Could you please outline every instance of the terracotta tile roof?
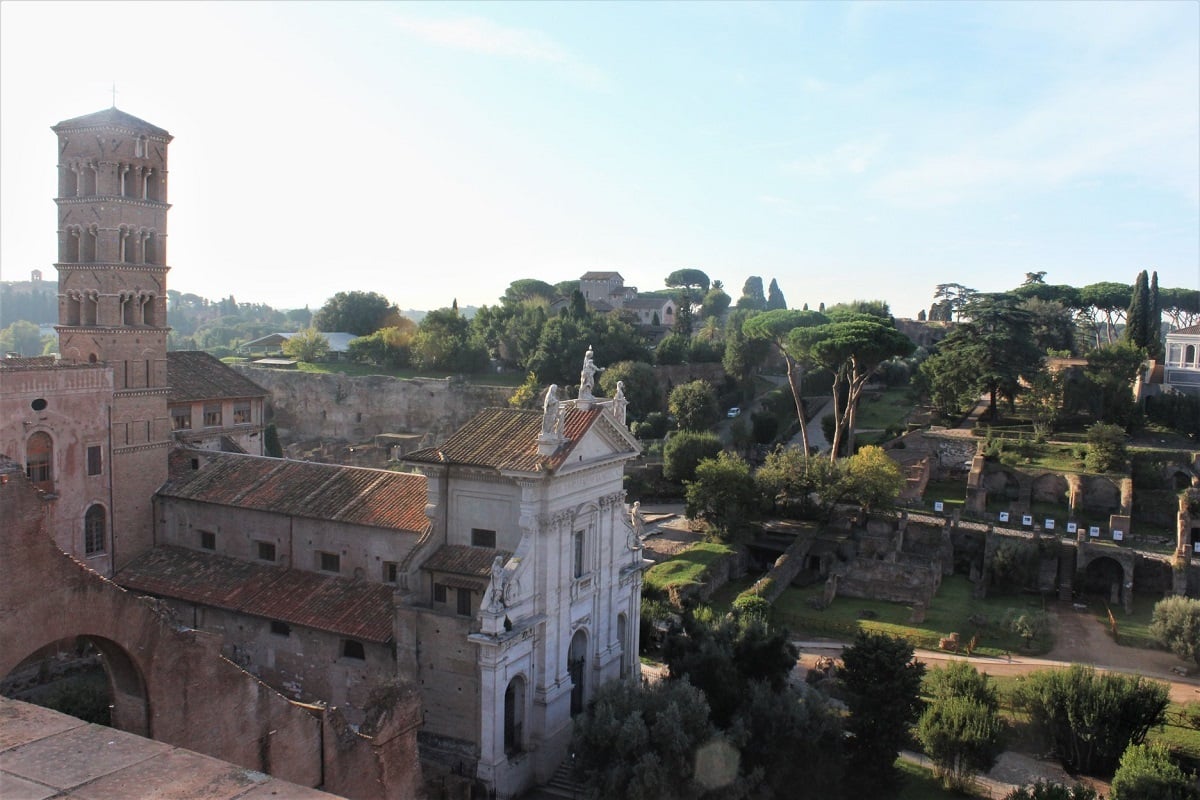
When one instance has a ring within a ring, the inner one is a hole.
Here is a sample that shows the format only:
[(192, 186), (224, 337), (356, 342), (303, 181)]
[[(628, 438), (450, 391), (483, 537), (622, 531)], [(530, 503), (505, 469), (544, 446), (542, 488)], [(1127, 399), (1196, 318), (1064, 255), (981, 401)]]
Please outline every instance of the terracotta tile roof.
[(161, 546), (144, 553), (117, 574), (113, 581), (131, 590), (298, 625), (372, 642), (388, 642), (393, 636), (393, 589), (387, 585), (253, 563), (225, 556), (170, 546)]
[(491, 567), (496, 556), (501, 555), (506, 562), (512, 553), (485, 548), (461, 545), (442, 545), (421, 565), (424, 570), (484, 578), (485, 582), (491, 578)]
[(57, 360), (52, 356), (35, 356), (31, 357), (17, 356), (0, 358), (0, 367), (9, 368), (42, 368), (55, 366)]
[(1194, 325), (1175, 330), (1168, 333), (1168, 336), (1177, 334), (1184, 335), (1200, 335), (1200, 325)]
[[(162, 496), (308, 518), (334, 520), (365, 526), (423, 532), (429, 524), (425, 511), (428, 484), (423, 476), (386, 471), (209, 451), (199, 454), (182, 451), (171, 459), (172, 474), (158, 493)], [(193, 457), (206, 463), (199, 469), (191, 469)]]
[(403, 460), (418, 463), (460, 464), (489, 467), (501, 470), (533, 472), (555, 469), (563, 464), (582, 437), (601, 413), (599, 408), (594, 407), (588, 410), (569, 408), (563, 426), (564, 443), (550, 456), (539, 455), (537, 445), (543, 416), (541, 411), (520, 409), (492, 408), (483, 410), (454, 433), (439, 447), (423, 449), (407, 455)]
[(151, 124), (126, 112), (121, 111), (114, 106), (94, 113), (62, 121), (53, 126), (52, 130), (84, 128), (98, 126), (116, 126), (138, 131), (144, 131), (165, 136), (169, 136), (167, 131)]
[(200, 351), (168, 351), (167, 356), (167, 379), (169, 387), (168, 402), (181, 402), (206, 399), (223, 399), (264, 397), (269, 393), (265, 389), (239, 373), (210, 354)]
[(581, 278), (581, 280), (597, 281), (610, 280), (616, 278), (621, 278), (620, 272), (610, 271), (588, 271)]

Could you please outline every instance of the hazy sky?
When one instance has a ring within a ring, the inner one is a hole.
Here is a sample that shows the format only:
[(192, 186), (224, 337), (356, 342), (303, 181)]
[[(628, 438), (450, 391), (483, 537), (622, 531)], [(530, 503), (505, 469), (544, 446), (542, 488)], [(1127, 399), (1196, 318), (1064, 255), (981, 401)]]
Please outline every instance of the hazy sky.
[(928, 307), (935, 284), (956, 281), (984, 291), (1013, 288), (1032, 270), (1054, 283), (1132, 282), (1140, 269), (1158, 269), (1162, 286), (1200, 287), (1200, 8), (1197, 2), (582, 3), (4, 2), (0, 4), (0, 264), (4, 280), (26, 279), (35, 267), (54, 277), (56, 156), (51, 124), (111, 106), (114, 80), (118, 107), (170, 131), (169, 286), (182, 291), (287, 307), (318, 306), (337, 290), (374, 290), (407, 309), (494, 303), (513, 279), (567, 280), (590, 270), (615, 270), (641, 289), (657, 289), (672, 270), (693, 266), (726, 283), (735, 298), (748, 275), (777, 278), (790, 306), (882, 297), (903, 317)]

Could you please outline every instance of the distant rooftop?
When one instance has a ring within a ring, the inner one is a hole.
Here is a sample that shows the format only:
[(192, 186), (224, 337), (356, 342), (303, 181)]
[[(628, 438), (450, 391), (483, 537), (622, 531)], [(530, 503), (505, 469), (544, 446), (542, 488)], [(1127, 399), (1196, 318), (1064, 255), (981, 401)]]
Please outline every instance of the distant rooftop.
[(110, 108), (82, 116), (62, 121), (51, 127), (53, 131), (98, 127), (115, 127), (122, 128), (135, 132), (152, 133), (156, 135), (170, 138), (168, 131), (118, 109), (114, 106)]

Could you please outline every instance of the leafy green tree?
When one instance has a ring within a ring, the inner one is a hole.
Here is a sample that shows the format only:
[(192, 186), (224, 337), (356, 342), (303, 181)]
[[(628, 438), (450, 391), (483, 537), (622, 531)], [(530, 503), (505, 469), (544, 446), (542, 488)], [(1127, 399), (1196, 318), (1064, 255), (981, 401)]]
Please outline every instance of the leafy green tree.
[(655, 371), (650, 365), (643, 362), (625, 360), (614, 364), (600, 374), (599, 384), (604, 396), (611, 397), (615, 395), (617, 382), (622, 382), (624, 386), (624, 394), (629, 403), (628, 413), (632, 419), (644, 419), (648, 414), (662, 410), (661, 390)]
[(1004, 800), (1103, 800), (1094, 789), (1077, 783), (1070, 787), (1060, 784), (1039, 779), (1032, 784), (1024, 785), (1014, 789), (1005, 796)]
[(679, 333), (671, 333), (662, 339), (655, 349), (655, 363), (661, 366), (682, 364), (686, 361), (689, 345), (688, 337)]
[(705, 694), (710, 704), (713, 722), (724, 731), (730, 726), (750, 686), (755, 683), (764, 683), (776, 692), (782, 690), (798, 656), (786, 629), (773, 629), (750, 617), (738, 619), (728, 616), (716, 620), (710, 615), (686, 613), (683, 618), (683, 631), (669, 638), (664, 649), (664, 658), (671, 680), (685, 679)]
[(957, 283), (948, 283), (935, 286), (934, 304), (929, 315), (930, 321), (951, 321), (960, 316), (964, 307), (978, 294), (976, 290)]
[(892, 320), (865, 313), (829, 311), (831, 322), (814, 327), (795, 328), (789, 331), (785, 350), (799, 362), (811, 363), (829, 370), (834, 376), (832, 391), (835, 429), (831, 445), (831, 460), (837, 459), (844, 441), (848, 453), (854, 452), (854, 429), (859, 399), (867, 383), (883, 363), (891, 359), (910, 355), (916, 347), (908, 337), (896, 329)]
[(512, 281), (501, 298), (501, 303), (507, 306), (514, 306), (532, 302), (546, 305), (554, 301), (558, 295), (552, 285), (544, 281), (531, 278), (526, 278)]
[(319, 361), (329, 354), (329, 343), (327, 338), (315, 328), (311, 327), (302, 330), (292, 335), (283, 343), (282, 350), (286, 356), (306, 362), (314, 362)]
[(730, 536), (745, 526), (756, 509), (758, 497), (754, 479), (746, 462), (731, 453), (721, 451), (715, 459), (706, 459), (699, 462), (696, 468), (694, 480), (686, 482), (686, 514), (691, 519), (700, 519), (708, 523), (715, 532), (724, 537)]
[(374, 292), (352, 291), (337, 293), (325, 303), (313, 318), (313, 325), (318, 330), (328, 332), (346, 332), (361, 336), (366, 336), (381, 328), (395, 323), (395, 318), (399, 316), (398, 308), (383, 296)]
[(783, 294), (775, 278), (772, 278), (769, 284), (766, 301), (766, 310), (770, 310), (787, 309), (787, 304)]
[(1124, 752), (1111, 784), (1111, 800), (1200, 800), (1200, 790), (1197, 786), (1196, 775), (1184, 772), (1172, 759), (1169, 751), (1165, 746), (1133, 745)]
[(719, 318), (723, 316), (729, 308), (732, 302), (732, 298), (721, 288), (711, 288), (703, 297), (701, 304), (701, 315), (706, 318)]
[(1073, 664), (1069, 669), (1042, 670), (1029, 674), (1013, 695), (1015, 703), (1028, 714), (1035, 729), (1046, 737), (1057, 756), (1068, 770), (1085, 774), (1111, 774), (1121, 755), (1130, 744), (1142, 744), (1150, 729), (1164, 722), (1168, 699), (1167, 685), (1143, 678), (1112, 673), (1102, 674), (1089, 667)]
[(668, 407), (671, 414), (675, 416), (678, 425), (681, 429), (691, 431), (701, 431), (712, 427), (720, 418), (716, 393), (711, 384), (703, 380), (697, 380), (674, 387), (669, 396)]
[(1021, 377), (1033, 377), (1040, 368), (1041, 354), (1037, 351), (1032, 339), (1030, 313), (1020, 306), (1017, 298), (1007, 295), (977, 295), (964, 309), (970, 318), (956, 327), (940, 344), (936, 354), (923, 363), (922, 372), (933, 392), (956, 398), (987, 393), (989, 397), (989, 416), (994, 422), (998, 417), (998, 397), (1004, 397), (1012, 406), (1019, 391)]
[(396, 325), (382, 328), (367, 336), (355, 338), (349, 343), (348, 350), (349, 356), (356, 361), (368, 361), (398, 368), (407, 367), (411, 362), (411, 350), (417, 331), (417, 324), (408, 319), (399, 317)]
[(784, 360), (800, 427), (805, 458), (810, 450), (802, 394), (803, 378), (807, 364), (804, 353), (798, 353), (793, 349), (794, 331), (801, 328), (811, 328), (828, 324), (828, 317), (818, 312), (789, 310), (783, 309), (750, 316), (743, 322), (742, 329), (745, 337), (771, 343)]
[(842, 499), (852, 499), (868, 510), (889, 506), (895, 501), (905, 484), (905, 478), (897, 463), (889, 457), (883, 449), (874, 445), (867, 445), (845, 461), (843, 481), (845, 488), (842, 494)]
[(1091, 386), (1092, 410), (1100, 421), (1116, 424), (1128, 424), (1134, 405), (1132, 387), (1145, 359), (1144, 351), (1127, 342), (1120, 342), (1092, 350), (1087, 355), (1087, 365), (1084, 369), (1084, 374)]
[(1163, 356), (1162, 321), (1162, 300), (1159, 289), (1157, 271), (1153, 271), (1149, 289), (1150, 301), (1147, 322), (1147, 353), (1152, 358), (1161, 360)]
[(840, 721), (819, 692), (803, 684), (776, 690), (761, 682), (753, 682), (744, 693), (729, 731), (730, 740), (741, 750), (741, 765), (747, 797), (766, 800), (823, 800), (839, 797), (845, 761)]
[(725, 348), (718, 342), (700, 338), (693, 338), (689, 344), (687, 355), (687, 361), (692, 364), (709, 363), (721, 363)]
[(269, 423), (264, 430), (264, 454), (269, 457), (282, 458), (283, 454), (282, 448), (275, 423)]
[(918, 722), (918, 737), (935, 766), (935, 771), (947, 789), (964, 790), (970, 786), (976, 773), (990, 771), (1002, 749), (1003, 722), (996, 711), (969, 697), (952, 697), (937, 700), (926, 709)]
[(1177, 329), (1187, 327), (1200, 322), (1200, 290), (1193, 288), (1186, 288), (1178, 287), (1162, 289), (1159, 294), (1162, 311), (1167, 314), (1173, 328)]
[(924, 680), (924, 691), (935, 701), (957, 697), (966, 698), (978, 703), (990, 710), (995, 711), (999, 710), (999, 694), (995, 685), (986, 673), (980, 673), (973, 665), (966, 661), (949, 661), (945, 667), (934, 669), (928, 672)]
[(592, 706), (587, 715), (577, 719), (570, 748), (575, 755), (575, 774), (591, 798), (627, 798), (631, 800), (696, 800), (705, 792), (696, 780), (695, 767), (697, 750), (717, 735), (709, 719), (709, 706), (702, 692), (685, 681), (662, 681), (643, 687), (623, 681), (612, 681), (598, 688)]
[(681, 288), (687, 290), (687, 294), (702, 297), (710, 290), (710, 280), (706, 273), (698, 269), (689, 268), (672, 271), (665, 279), (665, 285), (672, 288)]
[(722, 364), (726, 374), (745, 384), (768, 357), (772, 344), (766, 340), (758, 340), (747, 336), (743, 330), (744, 322), (756, 313), (742, 309), (735, 309), (727, 315), (725, 330), (725, 348)]
[(737, 308), (742, 308), (761, 311), (766, 310), (766, 297), (764, 293), (762, 277), (752, 276), (745, 281), (741, 297), (736, 301)]
[(668, 480), (684, 482), (693, 480), (699, 463), (705, 459), (715, 458), (722, 450), (721, 439), (711, 432), (695, 432), (686, 430), (677, 432), (668, 439), (663, 449), (663, 476)]
[(896, 778), (894, 763), (900, 750), (908, 740), (909, 727), (917, 720), (921, 708), (920, 691), (925, 665), (914, 660), (912, 646), (902, 639), (872, 632), (860, 631), (852, 645), (843, 651), (841, 676), (847, 695), (849, 741), (848, 782), (862, 796), (877, 796), (880, 789), (894, 785)]
[(1035, 296), (1022, 301), (1020, 305), (1030, 316), (1030, 331), (1038, 352), (1043, 354), (1053, 351), (1070, 353), (1074, 351), (1076, 325), (1070, 310), (1056, 300), (1045, 300)]
[(822, 459), (806, 459), (797, 448), (779, 446), (767, 456), (764, 463), (754, 474), (760, 495), (766, 502), (774, 504), (773, 512), (782, 516), (813, 519), (829, 517), (845, 489), (842, 479), (842, 466)]
[(1088, 449), (1084, 465), (1090, 470), (1096, 472), (1108, 472), (1120, 470), (1124, 466), (1127, 456), (1125, 440), (1125, 432), (1120, 426), (1101, 423), (1096, 423), (1087, 429)]
[(0, 353), (15, 352), (23, 356), (36, 356), (42, 353), (43, 345), (38, 324), (24, 320), (16, 320), (12, 324), (0, 331)]
[[(1097, 318), (1103, 315), (1105, 332), (1104, 342), (1111, 345), (1115, 340), (1116, 325), (1123, 321), (1128, 307), (1131, 303), (1133, 290), (1131, 286), (1115, 282), (1101, 282), (1081, 287), (1079, 291), (1081, 309)], [(1098, 336), (1096, 347), (1102, 346)]]
[(472, 334), (470, 321), (460, 314), (455, 307), (430, 311), (421, 321), (412, 343), (412, 359), (415, 366), (420, 369), (472, 373), (481, 371), (487, 366), (488, 356), (485, 347)]
[[(1151, 332), (1149, 326), (1152, 302), (1150, 294), (1149, 279), (1147, 271), (1143, 269), (1138, 275), (1135, 281), (1131, 300), (1126, 316), (1126, 326), (1124, 332), (1124, 339), (1134, 347), (1149, 352), (1151, 348), (1150, 343)], [(1157, 330), (1153, 335), (1157, 338)]]
[(1156, 603), (1153, 610), (1150, 633), (1156, 640), (1168, 650), (1181, 658), (1191, 660), (1200, 665), (1200, 599), (1177, 596), (1170, 596)]

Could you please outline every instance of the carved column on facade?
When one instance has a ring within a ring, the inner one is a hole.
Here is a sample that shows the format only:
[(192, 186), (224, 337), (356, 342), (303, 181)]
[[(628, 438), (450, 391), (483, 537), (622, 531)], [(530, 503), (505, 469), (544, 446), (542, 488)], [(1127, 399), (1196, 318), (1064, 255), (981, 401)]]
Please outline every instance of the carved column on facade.
[(1083, 476), (1072, 473), (1065, 476), (1068, 484), (1069, 507), (1072, 512), (1076, 512), (1082, 507), (1082, 503), (1084, 496), (1084, 487)]

